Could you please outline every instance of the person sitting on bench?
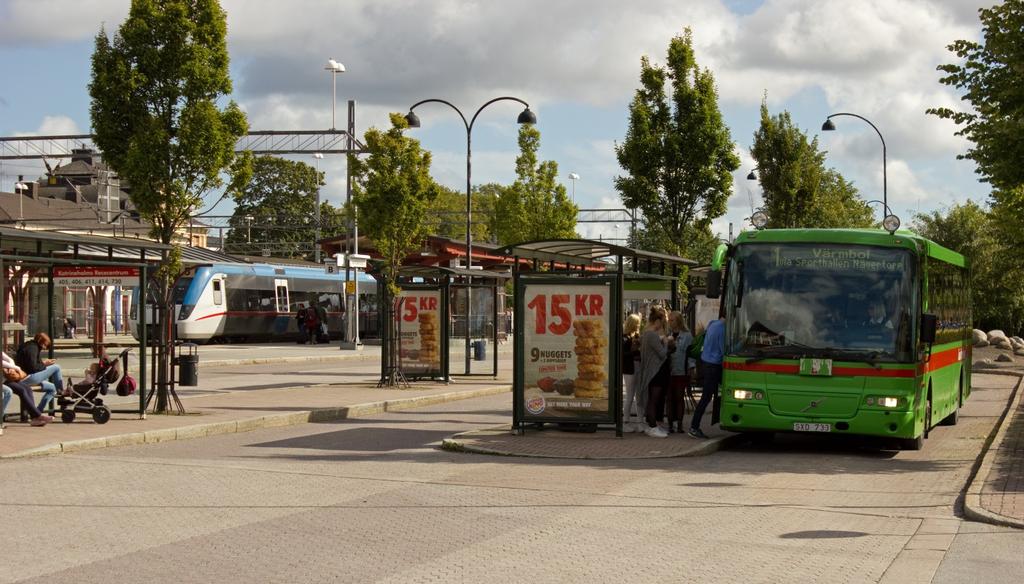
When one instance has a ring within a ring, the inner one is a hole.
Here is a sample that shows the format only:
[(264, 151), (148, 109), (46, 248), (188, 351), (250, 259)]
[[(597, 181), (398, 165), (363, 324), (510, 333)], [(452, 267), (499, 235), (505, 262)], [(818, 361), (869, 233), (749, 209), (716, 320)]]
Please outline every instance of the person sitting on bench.
[(45, 392), (38, 405), (40, 410), (45, 410), (47, 405), (54, 399), (57, 391), (63, 392), (63, 381), (61, 367), (52, 360), (47, 359), (43, 360), (40, 356), (42, 351), (48, 349), (51, 344), (51, 339), (46, 333), (40, 332), (32, 339), (23, 343), (16, 353), (15, 361), (18, 366), (29, 375), (21, 382), (28, 386), (39, 384)]

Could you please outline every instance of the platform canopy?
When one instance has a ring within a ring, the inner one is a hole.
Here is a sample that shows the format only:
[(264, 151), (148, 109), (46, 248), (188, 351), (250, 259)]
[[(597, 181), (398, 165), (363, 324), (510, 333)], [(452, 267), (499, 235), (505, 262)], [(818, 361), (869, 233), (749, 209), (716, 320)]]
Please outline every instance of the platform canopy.
[(539, 262), (562, 264), (567, 268), (578, 266), (584, 269), (600, 268), (604, 271), (615, 271), (621, 258), (624, 272), (652, 276), (671, 276), (678, 274), (679, 268), (698, 266), (696, 261), (676, 256), (626, 247), (599, 240), (579, 239), (553, 239), (519, 243), (504, 247), (500, 251), (505, 255), (523, 259), (532, 259)]

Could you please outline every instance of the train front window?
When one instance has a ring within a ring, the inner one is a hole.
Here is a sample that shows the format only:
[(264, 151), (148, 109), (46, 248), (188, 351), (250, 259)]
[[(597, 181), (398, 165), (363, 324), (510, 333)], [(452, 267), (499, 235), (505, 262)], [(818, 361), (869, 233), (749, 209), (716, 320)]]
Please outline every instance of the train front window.
[(732, 314), (727, 332), (730, 350), (744, 356), (792, 358), (810, 356), (888, 361), (906, 361), (912, 359), (911, 342), (915, 310), (913, 298), (914, 255), (905, 249), (834, 244), (794, 244), (747, 244), (738, 250), (730, 266), (732, 272), (726, 302)]
[(192, 283), (193, 279), (192, 277), (183, 277), (178, 279), (174, 286), (172, 298), (173, 303), (177, 305), (182, 303), (188, 290)]

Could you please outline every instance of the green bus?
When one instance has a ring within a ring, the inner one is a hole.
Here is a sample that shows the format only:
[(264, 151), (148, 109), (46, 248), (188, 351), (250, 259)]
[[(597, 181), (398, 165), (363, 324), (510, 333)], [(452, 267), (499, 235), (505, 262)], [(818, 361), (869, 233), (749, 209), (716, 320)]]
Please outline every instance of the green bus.
[(887, 437), (896, 440), (902, 449), (920, 450), (934, 424), (956, 425), (959, 409), (971, 393), (971, 315), (968, 266), (963, 256), (910, 232), (850, 229), (780, 229), (742, 232), (732, 244), (718, 247), (709, 273), (708, 296), (722, 296), (720, 313), (725, 320), (726, 349), (724, 358), (720, 422), (723, 429), (744, 432), (817, 432)]

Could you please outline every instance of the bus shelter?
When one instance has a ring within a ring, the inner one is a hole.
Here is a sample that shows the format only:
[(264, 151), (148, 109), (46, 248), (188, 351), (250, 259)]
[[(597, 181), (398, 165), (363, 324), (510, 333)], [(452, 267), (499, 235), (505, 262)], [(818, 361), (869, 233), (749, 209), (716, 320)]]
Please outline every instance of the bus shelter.
[[(120, 237), (108, 237), (27, 230), (9, 227), (0, 227), (0, 296), (3, 306), (3, 344), (6, 349), (7, 334), (13, 330), (29, 334), (23, 323), (14, 322), (14, 317), (10, 312), (8, 281), (40, 279), (45, 278), (48, 299), (44, 318), (50, 338), (56, 338), (54, 307), (55, 278), (69, 279), (82, 286), (139, 286), (143, 296), (146, 292), (148, 272), (154, 263), (160, 262), (171, 246), (143, 239)], [(140, 311), (141, 329), (138, 350), (139, 369), (137, 373), (139, 409), (112, 409), (107, 412), (137, 414), (144, 419), (148, 387), (146, 383), (146, 311)], [(50, 344), (49, 358), (54, 358), (54, 345)], [(103, 254), (96, 253), (98, 249), (105, 250)]]
[(514, 308), (513, 432), (521, 435), (530, 423), (542, 428), (546, 422), (587, 430), (613, 425), (617, 437), (622, 435), (622, 401), (621, 342), (627, 284), (633, 289), (662, 288), (646, 284), (668, 283), (670, 307), (678, 307), (680, 302), (678, 283), (686, 268), (697, 265), (694, 261), (671, 255), (644, 251), (593, 240), (546, 240), (521, 243), (507, 247), (502, 251), (513, 258)]
[[(382, 344), (385, 351), (394, 350), (398, 352), (396, 363), (402, 377), (409, 380), (432, 379), (449, 382), (452, 376), (498, 376), (498, 288), (511, 276), (507, 274), (440, 266), (404, 266), (399, 271), (397, 284), (401, 290), (394, 302), (398, 336), (397, 342)], [(474, 298), (480, 305), (487, 304), (490, 309), (483, 319), (479, 340), (466, 343), (466, 365), (463, 373), (453, 371), (451, 356), (451, 340), (456, 326), (452, 307)], [(482, 340), (489, 340), (493, 348), (489, 361), (480, 345)], [(389, 360), (386, 354), (382, 360), (382, 379)]]

